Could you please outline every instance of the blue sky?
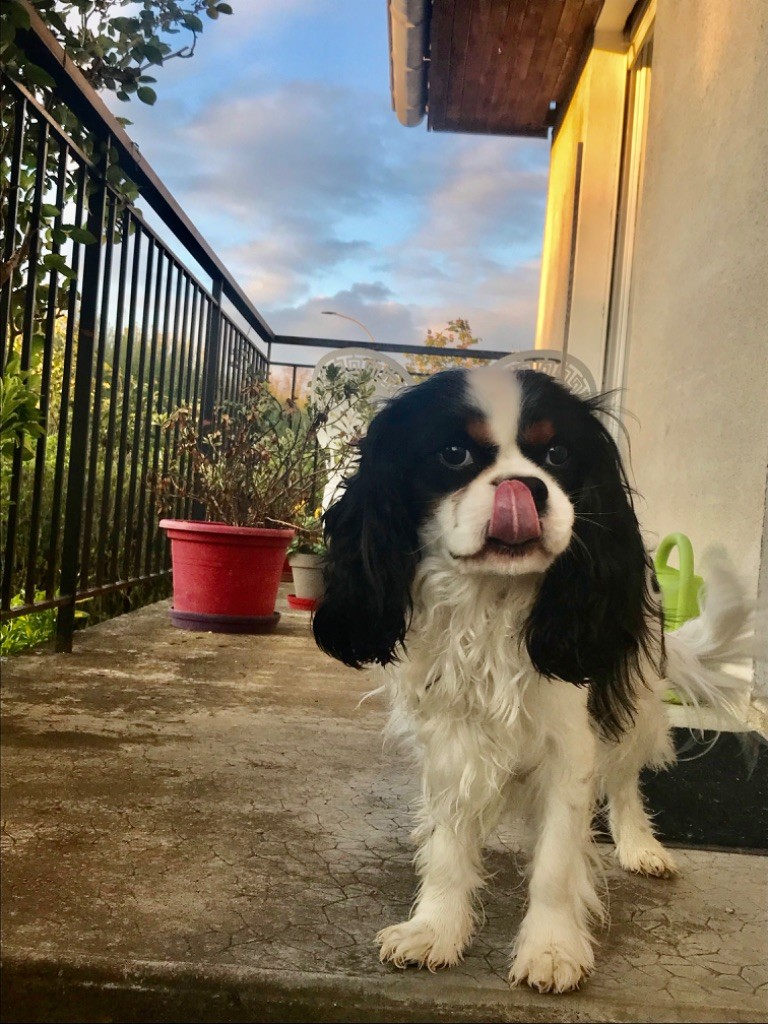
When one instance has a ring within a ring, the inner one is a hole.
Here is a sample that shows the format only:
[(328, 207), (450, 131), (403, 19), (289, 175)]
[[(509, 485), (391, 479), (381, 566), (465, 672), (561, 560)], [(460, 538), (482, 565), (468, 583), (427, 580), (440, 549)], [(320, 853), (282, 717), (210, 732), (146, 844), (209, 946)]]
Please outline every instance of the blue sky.
[(390, 107), (386, 0), (233, 0), (234, 14), (207, 23), (192, 60), (174, 60), (156, 72), (158, 100), (153, 107), (109, 100), (116, 113), (133, 119), (129, 134), (276, 332), (345, 338), (364, 337), (355, 325), (320, 315), (327, 308), (358, 318), (382, 341), (414, 344), (455, 317), (466, 318), (487, 347), (502, 350), (533, 347), (549, 147), (546, 141), (428, 133), (424, 122), (416, 128), (402, 128)]

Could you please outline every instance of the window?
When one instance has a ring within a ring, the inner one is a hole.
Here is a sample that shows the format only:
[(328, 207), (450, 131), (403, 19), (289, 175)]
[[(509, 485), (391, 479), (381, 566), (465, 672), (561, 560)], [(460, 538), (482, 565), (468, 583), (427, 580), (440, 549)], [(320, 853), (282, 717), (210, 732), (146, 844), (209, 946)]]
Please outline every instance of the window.
[[(636, 224), (640, 208), (650, 92), (653, 45), (652, 23), (639, 26), (643, 33), (641, 46), (630, 47), (627, 96), (616, 230), (607, 338), (603, 371), (603, 388), (609, 390), (625, 387), (631, 305), (632, 266)], [(621, 393), (614, 397), (612, 411), (618, 416), (621, 410)], [(616, 421), (612, 428), (618, 433), (620, 426)]]

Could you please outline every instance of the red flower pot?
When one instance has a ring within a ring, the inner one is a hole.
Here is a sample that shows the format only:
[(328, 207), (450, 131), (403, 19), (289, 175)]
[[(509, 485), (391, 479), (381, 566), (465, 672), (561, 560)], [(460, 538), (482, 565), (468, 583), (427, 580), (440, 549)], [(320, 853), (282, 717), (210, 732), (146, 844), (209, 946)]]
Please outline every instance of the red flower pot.
[(287, 548), (294, 534), (294, 530), (235, 527), (217, 523), (163, 519), (159, 526), (166, 530), (171, 541), (173, 573), (173, 605), (171, 616), (174, 626), (192, 630), (237, 633), (261, 633), (273, 631), (280, 617), (275, 605)]

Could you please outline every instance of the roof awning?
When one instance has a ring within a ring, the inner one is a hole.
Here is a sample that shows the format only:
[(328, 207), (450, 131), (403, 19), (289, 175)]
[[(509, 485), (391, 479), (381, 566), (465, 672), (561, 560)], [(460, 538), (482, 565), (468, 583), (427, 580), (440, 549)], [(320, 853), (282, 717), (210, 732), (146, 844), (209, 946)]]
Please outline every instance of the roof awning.
[(389, 0), (392, 99), (400, 122), (411, 126), (419, 123), (426, 111), (430, 130), (544, 137), (554, 122), (558, 110), (568, 98), (586, 57), (604, 0), (466, 0)]

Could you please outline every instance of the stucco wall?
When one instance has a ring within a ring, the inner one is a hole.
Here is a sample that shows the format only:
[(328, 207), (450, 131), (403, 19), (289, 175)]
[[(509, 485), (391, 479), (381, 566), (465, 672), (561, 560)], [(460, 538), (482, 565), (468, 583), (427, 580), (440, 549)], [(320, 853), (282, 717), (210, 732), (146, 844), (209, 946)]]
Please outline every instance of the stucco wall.
[(698, 554), (714, 542), (724, 546), (755, 594), (760, 573), (768, 456), (768, 79), (768, 5), (764, 1), (660, 0), (657, 9), (644, 183), (635, 246), (629, 338), (626, 407), (637, 419), (628, 418), (635, 483), (644, 497), (640, 516), (652, 542), (674, 529), (689, 533)]

